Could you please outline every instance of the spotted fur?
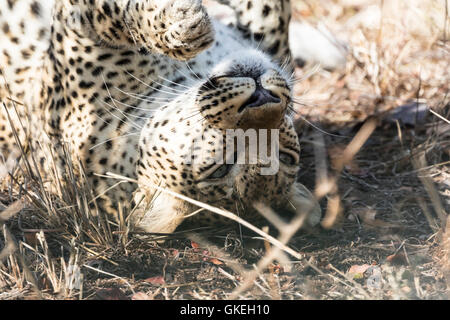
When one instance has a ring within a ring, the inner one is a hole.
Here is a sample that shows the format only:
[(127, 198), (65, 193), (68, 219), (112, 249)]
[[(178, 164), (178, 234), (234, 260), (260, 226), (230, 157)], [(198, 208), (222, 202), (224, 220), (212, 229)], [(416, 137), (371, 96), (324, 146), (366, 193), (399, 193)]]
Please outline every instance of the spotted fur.
[[(64, 174), (66, 156), (62, 150), (69, 149), (73, 166), (83, 169), (95, 193), (97, 205), (103, 210), (115, 214), (120, 204), (127, 206), (138, 204), (139, 225), (145, 230), (155, 232), (171, 232), (196, 208), (180, 200), (161, 194), (155, 197), (152, 185), (160, 185), (195, 199), (234, 211), (250, 214), (254, 203), (259, 202), (292, 211), (303, 210), (307, 199), (312, 197), (308, 191), (295, 182), (300, 150), (298, 138), (287, 110), (291, 103), (291, 89), (288, 81), (290, 58), (287, 42), (290, 7), (288, 0), (239, 0), (221, 1), (234, 8), (237, 18), (235, 25), (227, 26), (210, 19), (200, 0), (0, 0), (0, 97), (5, 106), (0, 113), (0, 146), (4, 159), (16, 159), (19, 153), (10, 124), (15, 128), (23, 144), (36, 152), (42, 175), (49, 169), (49, 152), (56, 155), (59, 170)], [(261, 176), (261, 164), (238, 164), (227, 167), (211, 161), (224, 138), (226, 129), (250, 129), (280, 129), (280, 149), (287, 157), (280, 161), (280, 172), (271, 176)], [(246, 107), (258, 89), (273, 97), (264, 104), (254, 108)], [(122, 183), (103, 177), (109, 171), (134, 179), (139, 183)], [(186, 162), (187, 156), (207, 156), (204, 161)], [(204, 221), (213, 218), (211, 214), (204, 212), (194, 216)], [(202, 136), (209, 137), (193, 148), (194, 141)], [(216, 170), (225, 170), (225, 174), (216, 179)], [(317, 222), (317, 213), (311, 221)]]

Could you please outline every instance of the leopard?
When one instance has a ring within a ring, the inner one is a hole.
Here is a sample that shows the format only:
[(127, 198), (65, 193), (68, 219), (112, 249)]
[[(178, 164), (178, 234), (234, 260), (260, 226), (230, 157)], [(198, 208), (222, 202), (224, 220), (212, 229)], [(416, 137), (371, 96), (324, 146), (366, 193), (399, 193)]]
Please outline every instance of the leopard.
[[(273, 210), (305, 215), (306, 224), (312, 226), (320, 222), (320, 207), (313, 195), (297, 178), (300, 160), (300, 142), (293, 123), (292, 64), (288, 41), (288, 29), (291, 13), (290, 0), (218, 0), (233, 9), (236, 18), (234, 23), (226, 24), (210, 17), (202, 0), (0, 0), (0, 151), (7, 171), (23, 157), (25, 151), (31, 153), (39, 175), (45, 178), (51, 168), (56, 167), (60, 175), (67, 174), (67, 165), (73, 167), (77, 175), (85, 177), (93, 191), (92, 206), (117, 218), (120, 207), (131, 208), (134, 224), (144, 232), (173, 233), (185, 220), (200, 224), (219, 225), (228, 222), (197, 203), (201, 203), (233, 212), (246, 219), (259, 215), (254, 204), (262, 204)], [(251, 146), (245, 143), (243, 148), (230, 148), (238, 139), (229, 132), (244, 133), (244, 142), (254, 132), (265, 132), (266, 136), (257, 134), (254, 144), (277, 155), (273, 160), (278, 170), (270, 174), (262, 174), (268, 165), (258, 157), (250, 161)], [(111, 178), (111, 173), (128, 179), (120, 181)]]

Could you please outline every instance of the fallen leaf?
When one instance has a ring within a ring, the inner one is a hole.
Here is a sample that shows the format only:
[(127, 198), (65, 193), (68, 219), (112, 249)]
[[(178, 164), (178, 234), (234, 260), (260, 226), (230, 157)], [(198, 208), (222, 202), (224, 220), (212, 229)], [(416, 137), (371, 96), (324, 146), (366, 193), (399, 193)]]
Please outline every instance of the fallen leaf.
[(129, 299), (120, 289), (116, 288), (106, 288), (104, 289), (98, 290), (96, 293), (97, 297), (101, 300), (129, 300)]
[(284, 267), (278, 264), (277, 264), (273, 266), (274, 273), (276, 274), (280, 274), (284, 273)]
[(355, 208), (351, 209), (351, 214), (355, 216), (358, 216), (367, 227), (393, 228), (398, 227), (397, 225), (378, 219), (376, 219), (377, 212), (374, 210), (370, 208)]
[(423, 103), (412, 102), (398, 107), (392, 110), (386, 117), (386, 121), (395, 123), (397, 120), (403, 124), (413, 126), (417, 123), (418, 124), (422, 124), (424, 123), (429, 112), (429, 106)]
[(366, 264), (362, 265), (355, 265), (351, 266), (347, 273), (349, 275), (354, 279), (360, 279), (364, 277), (364, 272), (365, 274), (366, 270), (370, 268), (370, 265)]
[(403, 252), (399, 252), (395, 254), (389, 255), (385, 260), (391, 264), (398, 265), (407, 265), (408, 263), (405, 255)]
[(358, 214), (362, 219), (365, 223), (370, 223), (376, 220), (376, 216), (377, 212), (375, 210), (371, 209), (364, 209), (360, 211), (359, 210)]
[(225, 264), (221, 261), (215, 258), (210, 258), (208, 261), (216, 265), (222, 265)]
[(48, 278), (44, 276), (40, 280), (40, 289), (50, 290), (51, 288), (51, 284)]
[(36, 237), (36, 233), (34, 232), (24, 232), (24, 234), (23, 234), (25, 242), (31, 246), (34, 247), (36, 246), (38, 242)]
[(134, 294), (131, 298), (131, 300), (152, 300), (151, 297), (146, 294), (142, 292), (138, 292)]
[(361, 168), (356, 162), (352, 161), (350, 164), (345, 166), (345, 168), (350, 174), (354, 176), (367, 177), (369, 173), (369, 170)]
[(144, 280), (146, 282), (155, 285), (162, 285), (166, 284), (165, 280), (163, 276), (157, 276), (155, 277), (151, 277)]
[(199, 248), (199, 244), (193, 241), (191, 241), (191, 244), (192, 248), (197, 249)]

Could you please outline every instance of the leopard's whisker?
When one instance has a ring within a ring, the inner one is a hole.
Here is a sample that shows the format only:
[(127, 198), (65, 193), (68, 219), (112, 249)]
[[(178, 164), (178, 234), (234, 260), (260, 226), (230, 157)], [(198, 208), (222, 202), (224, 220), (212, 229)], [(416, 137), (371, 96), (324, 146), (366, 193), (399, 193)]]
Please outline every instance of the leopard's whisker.
[[(127, 71), (125, 72), (128, 74), (139, 82), (145, 86), (154, 90), (155, 91), (170, 95), (174, 96), (178, 96), (178, 94), (177, 93), (165, 91), (158, 88), (156, 88), (146, 83), (132, 74)], [(172, 88), (170, 88), (171, 90), (175, 91), (177, 91)]]
[[(259, 50), (262, 43), (265, 39), (265, 35), (264, 33), (260, 40), (256, 48), (256, 50)], [(252, 35), (252, 39), (254, 42), (254, 35)]]
[(170, 80), (164, 77), (160, 76), (157, 76), (161, 79), (168, 82), (178, 86), (183, 87), (187, 89), (192, 90), (192, 85), (191, 87), (183, 85), (184, 84), (177, 83)]
[(341, 138), (352, 138), (348, 136), (335, 134), (328, 132), (314, 124), (298, 113), (296, 113), (296, 117), (297, 116), (307, 123), (309, 125), (320, 132), (326, 135)]
[[(132, 105), (128, 104), (116, 99), (114, 99), (115, 101), (116, 102), (120, 104), (125, 106), (130, 109), (143, 111), (152, 113), (157, 112), (156, 108), (142, 108)], [(131, 114), (133, 113), (122, 111), (125, 113), (130, 115), (134, 117), (138, 117), (137, 115)], [(141, 105), (140, 103), (139, 105)]]
[[(124, 114), (120, 108), (119, 109), (115, 103), (114, 99), (111, 94), (102, 72), (102, 77), (105, 87), (110, 98), (114, 105), (115, 106), (112, 106), (108, 103), (104, 101), (97, 98), (96, 100), (102, 102), (100, 103), (105, 104), (109, 106), (113, 109), (115, 109), (119, 111), (122, 115), (129, 120), (130, 120), (132, 125), (138, 127), (136, 128), (142, 129), (142, 128)], [(126, 122), (118, 117), (109, 110), (107, 108), (103, 107), (105, 110), (120, 121), (126, 124)]]
[[(166, 88), (175, 92), (181, 93), (185, 93), (187, 91), (185, 90), (178, 90), (176, 89), (159, 82), (154, 79), (152, 79), (152, 83), (154, 83), (161, 86)], [(169, 80), (165, 80), (165, 81), (169, 81), (174, 84), (176, 85), (180, 85), (176, 83)], [(139, 79), (140, 82), (143, 83), (145, 82)], [(193, 88), (185, 87), (190, 90)], [(125, 72), (131, 75), (128, 71)], [(134, 76), (137, 80), (138, 78)], [(158, 77), (162, 78), (161, 76)]]
[(319, 62), (318, 64), (316, 64), (304, 75), (300, 78), (297, 79), (290, 82), (291, 85), (294, 85), (298, 83), (308, 79), (319, 72), (321, 68), (321, 66)]
[[(97, 101), (108, 106), (113, 110), (117, 110), (118, 111), (128, 120), (129, 120), (131, 125), (137, 129), (141, 130), (142, 128), (142, 127), (132, 120), (119, 109), (118, 107), (110, 105), (110, 104), (104, 101), (97, 99)], [(102, 108), (108, 112), (108, 113), (121, 122), (125, 124), (129, 124), (127, 122), (116, 115), (106, 107), (102, 106)], [(105, 122), (107, 123), (111, 125), (111, 124), (106, 121)]]
[(136, 39), (127, 22), (126, 19), (123, 19), (123, 21), (129, 33), (132, 38), (135, 45), (136, 46), (138, 46)]
[(100, 120), (109, 126), (109, 125), (113, 125), (108, 121), (104, 119), (104, 118), (100, 116), (96, 113), (94, 113), (94, 117), (95, 116)]
[(201, 112), (199, 111), (195, 112), (194, 113), (187, 116), (188, 117), (184, 117), (183, 116), (182, 121), (185, 121), (197, 116), (201, 114)]
[[(104, 78), (103, 78), (105, 85), (106, 88), (110, 98), (114, 105), (115, 106), (113, 106), (106, 102), (102, 100), (97, 98), (96, 101), (100, 102), (102, 104), (106, 104), (114, 110), (114, 109), (120, 112), (126, 119), (130, 120), (132, 126), (133, 126), (138, 129), (142, 129), (142, 127), (137, 124), (126, 116), (115, 104), (114, 100), (110, 93), (109, 89), (106, 83)], [(112, 112), (106, 108), (102, 106), (102, 108), (112, 115), (114, 117), (125, 124), (127, 124), (127, 122), (116, 115)]]
[(303, 106), (317, 107), (321, 106), (320, 105), (316, 103), (312, 103), (313, 100), (311, 99), (293, 98), (292, 97), (291, 101), (296, 104)]
[(161, 104), (165, 104), (171, 102), (172, 100), (172, 99), (161, 97), (156, 97), (149, 95), (141, 94), (129, 93), (127, 94), (134, 97), (137, 99), (141, 99), (142, 101), (146, 101), (151, 103), (156, 102)]
[(196, 79), (191, 76), (190, 75), (185, 73), (181, 71), (183, 69), (179, 68), (174, 69), (181, 74), (183, 76), (189, 80), (194, 84), (193, 86), (195, 86), (195, 84), (199, 82), (199, 79)]
[(172, 100), (168, 99), (155, 97), (150, 98), (146, 98), (149, 96), (144, 95), (129, 93), (122, 90), (118, 88), (116, 88), (116, 89), (124, 94), (140, 101), (142, 101), (150, 103), (156, 103), (160, 105), (164, 105), (170, 102)]
[(138, 132), (132, 132), (134, 133), (130, 133), (122, 135), (117, 136), (103, 141), (95, 145), (88, 149), (91, 150), (92, 150), (102, 145), (111, 141), (114, 141), (118, 139), (127, 137), (132, 136), (137, 136), (141, 134)]
[(187, 67), (190, 71), (199, 81), (203, 81), (198, 75), (195, 71), (194, 72), (188, 62), (185, 62), (185, 63)]
[(287, 81), (289, 86), (293, 86), (291, 85), (292, 77), (296, 74), (291, 66), (291, 57), (289, 56), (287, 57), (285, 57), (284, 61), (281, 66), (281, 73), (284, 74), (290, 74), (290, 76)]
[[(140, 115), (133, 114), (133, 113), (120, 110), (119, 110), (121, 113), (125, 115), (125, 114), (133, 118), (140, 119), (148, 120), (148, 116), (144, 116), (147, 114), (143, 113), (139, 114)], [(133, 108), (133, 107), (119, 101), (114, 99), (115, 101), (116, 102), (120, 104), (128, 107), (129, 108)], [(147, 111), (152, 111), (150, 110), (149, 110)]]
[(203, 122), (207, 119), (203, 117), (202, 116), (199, 120), (194, 123), (195, 124), (201, 124), (199, 123), (203, 124)]

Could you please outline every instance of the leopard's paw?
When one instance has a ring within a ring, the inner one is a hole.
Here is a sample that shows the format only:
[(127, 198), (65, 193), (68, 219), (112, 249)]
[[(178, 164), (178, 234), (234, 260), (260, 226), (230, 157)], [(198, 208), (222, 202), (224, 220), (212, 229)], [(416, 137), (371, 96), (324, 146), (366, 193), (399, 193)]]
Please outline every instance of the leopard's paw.
[(159, 8), (154, 27), (156, 43), (153, 45), (161, 52), (173, 58), (180, 60), (187, 60), (194, 57), (212, 44), (214, 40), (214, 30), (210, 19), (200, 0), (169, 0), (163, 2)]

